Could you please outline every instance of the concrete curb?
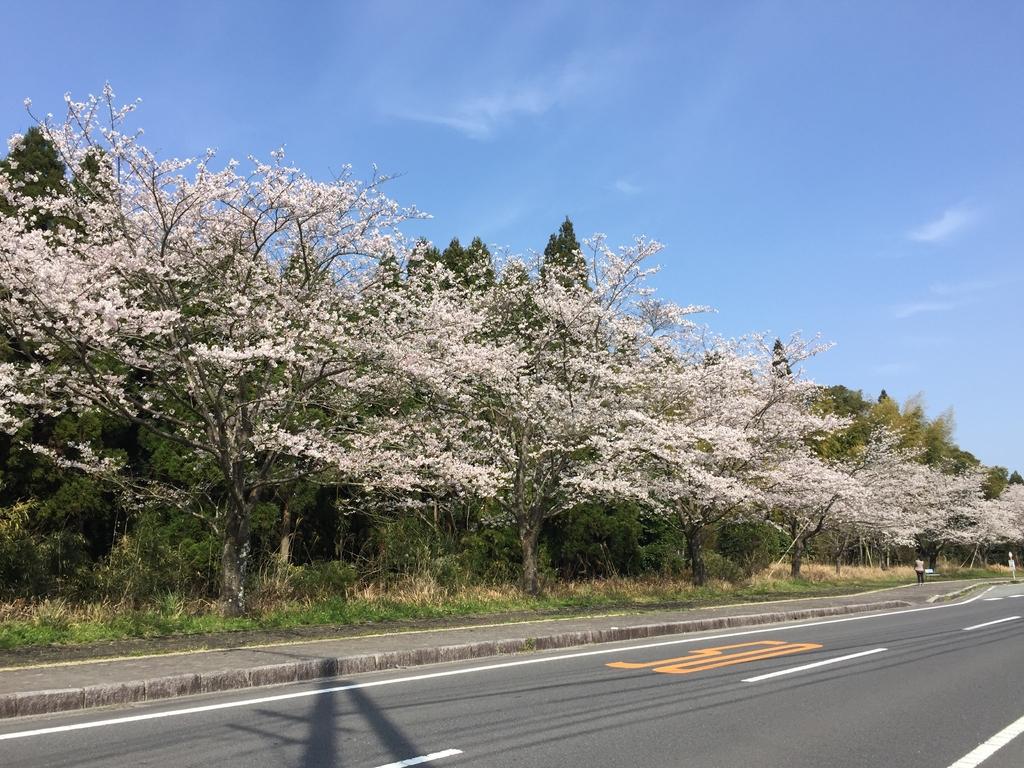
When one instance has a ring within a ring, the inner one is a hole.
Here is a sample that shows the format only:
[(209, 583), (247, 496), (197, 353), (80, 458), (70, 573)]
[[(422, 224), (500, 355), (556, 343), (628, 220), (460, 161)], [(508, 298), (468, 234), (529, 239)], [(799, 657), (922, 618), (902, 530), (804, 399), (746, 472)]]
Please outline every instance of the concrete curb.
[(989, 586), (994, 586), (1000, 584), (1010, 583), (1012, 582), (1001, 580), (986, 580), (971, 584), (952, 592), (939, 595), (934, 595), (925, 601), (930, 604), (955, 599), (972, 591)]
[(0, 695), (0, 718), (10, 718), (166, 699), (183, 696), (347, 676), (362, 673), (438, 663), (667, 635), (749, 626), (906, 607), (911, 603), (891, 600), (874, 603), (744, 615), (605, 629), (558, 633), (552, 635), (421, 648), (345, 657), (314, 658), (295, 662), (199, 674), (182, 674), (137, 681), (55, 690), (44, 690)]

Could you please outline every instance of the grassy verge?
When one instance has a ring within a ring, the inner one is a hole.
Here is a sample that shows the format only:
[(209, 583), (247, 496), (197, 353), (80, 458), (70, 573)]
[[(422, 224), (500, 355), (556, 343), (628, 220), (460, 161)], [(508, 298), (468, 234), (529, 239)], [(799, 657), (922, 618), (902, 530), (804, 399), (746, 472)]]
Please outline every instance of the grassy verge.
[[(552, 585), (542, 597), (524, 597), (512, 586), (445, 588), (428, 579), (412, 579), (394, 588), (364, 587), (347, 599), (337, 598), (303, 602), (257, 601), (250, 616), (232, 619), (219, 616), (211, 603), (186, 602), (171, 596), (154, 605), (139, 609), (109, 603), (73, 605), (61, 600), (0, 604), (0, 650), (59, 644), (85, 644), (94, 642), (253, 630), (265, 630), (317, 626), (349, 626), (426, 619), (450, 619), (458, 617), (492, 615), (498, 620), (504, 615), (567, 613), (677, 605), (691, 607), (792, 598), (837, 595), (901, 585), (915, 581), (909, 569), (844, 568), (838, 577), (831, 566), (807, 564), (800, 579), (761, 574), (741, 583), (716, 582), (698, 589), (685, 580), (657, 579), (611, 579), (602, 581), (564, 582)], [(1007, 577), (1006, 568), (946, 570), (940, 578), (951, 579)]]

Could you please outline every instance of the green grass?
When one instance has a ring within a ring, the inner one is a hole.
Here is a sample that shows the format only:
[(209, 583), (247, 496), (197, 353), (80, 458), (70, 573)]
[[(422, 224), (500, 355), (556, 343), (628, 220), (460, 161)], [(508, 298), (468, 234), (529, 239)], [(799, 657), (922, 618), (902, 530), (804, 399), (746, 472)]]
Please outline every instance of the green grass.
[[(75, 606), (59, 600), (27, 605), (0, 607), (0, 650), (59, 644), (82, 644), (129, 639), (317, 626), (354, 626), (380, 624), (383, 631), (389, 623), (428, 619), (449, 619), (471, 616), (493, 616), (496, 621), (520, 619), (523, 613), (542, 615), (628, 610), (671, 604), (694, 607), (794, 598), (840, 595), (913, 583), (913, 576), (903, 570), (844, 569), (844, 575), (836, 578), (829, 568), (815, 565), (802, 579), (757, 577), (739, 585), (720, 582), (699, 588), (675, 579), (637, 580), (623, 579), (555, 585), (546, 595), (530, 598), (509, 587), (480, 587), (448, 591), (431, 582), (417, 582), (387, 591), (372, 588), (349, 599), (333, 598), (302, 602), (277, 602), (257, 607), (249, 617), (222, 618), (209, 603), (191, 605), (171, 596), (146, 609), (130, 609), (110, 604)], [(976, 569), (951, 572), (948, 577), (960, 579), (1002, 577), (1003, 573)]]

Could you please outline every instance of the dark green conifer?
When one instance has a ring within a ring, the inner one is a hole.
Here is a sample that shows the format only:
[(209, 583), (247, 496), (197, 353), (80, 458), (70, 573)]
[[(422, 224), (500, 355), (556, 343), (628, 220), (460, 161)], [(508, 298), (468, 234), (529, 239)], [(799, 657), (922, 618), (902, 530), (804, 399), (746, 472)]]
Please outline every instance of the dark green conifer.
[(544, 251), (540, 271), (541, 281), (546, 280), (553, 272), (557, 273), (559, 282), (568, 287), (577, 286), (588, 287), (588, 269), (570, 219), (566, 217), (557, 233), (552, 234)]
[[(32, 127), (25, 134), (22, 139), (0, 163), (0, 171), (12, 181), (17, 191), (35, 200), (62, 192), (65, 185), (65, 166), (54, 147), (38, 127)], [(47, 213), (31, 209), (29, 213), (38, 217), (32, 227), (44, 230), (52, 230), (56, 223), (55, 217)], [(14, 207), (10, 201), (0, 198), (0, 214), (10, 215), (14, 213)]]
[(792, 371), (789, 363), (784, 344), (777, 338), (773, 344), (772, 367), (773, 373), (780, 378), (792, 375)]

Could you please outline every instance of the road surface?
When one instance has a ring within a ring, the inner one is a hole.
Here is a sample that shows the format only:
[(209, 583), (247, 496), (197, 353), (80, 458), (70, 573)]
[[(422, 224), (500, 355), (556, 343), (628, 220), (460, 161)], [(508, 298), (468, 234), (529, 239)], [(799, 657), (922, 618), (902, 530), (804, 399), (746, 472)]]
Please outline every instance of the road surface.
[(0, 764), (3, 768), (160, 766), (217, 768), (352, 767), (435, 765), (443, 768), (537, 766), (812, 767), (1007, 768), (1024, 764), (1024, 700), (1024, 584), (995, 586), (962, 602), (906, 610), (587, 647), (581, 649), (370, 674), (348, 679), (211, 695), (138, 706), (0, 722)]

